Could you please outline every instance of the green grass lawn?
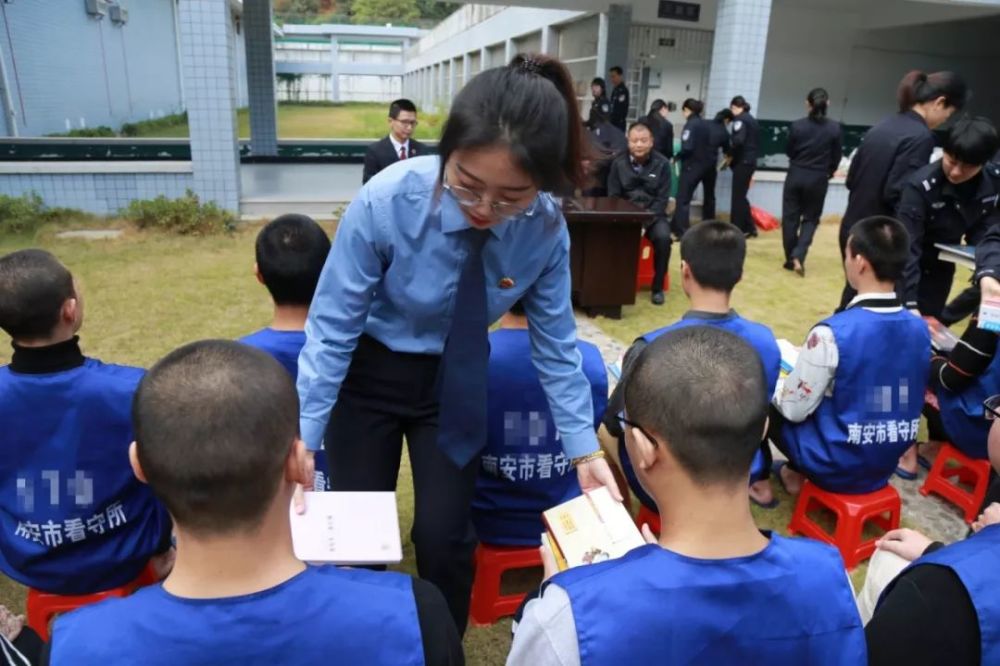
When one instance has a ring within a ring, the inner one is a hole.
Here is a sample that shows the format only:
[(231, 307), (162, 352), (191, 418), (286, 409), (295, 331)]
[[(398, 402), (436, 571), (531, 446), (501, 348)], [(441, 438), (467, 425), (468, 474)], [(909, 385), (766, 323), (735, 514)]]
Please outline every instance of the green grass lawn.
[[(151, 233), (132, 233), (113, 241), (58, 240), (44, 232), (37, 241), (24, 238), (0, 238), (0, 254), (37, 244), (55, 253), (76, 275), (82, 284), (86, 315), (81, 335), (84, 352), (107, 361), (148, 366), (169, 351), (189, 341), (206, 338), (234, 338), (268, 324), (270, 305), (267, 293), (252, 277), (255, 225), (228, 236), (197, 238), (170, 237)], [(785, 337), (798, 344), (812, 325), (830, 313), (839, 300), (842, 278), (835, 225), (823, 225), (817, 232), (805, 280), (782, 269), (780, 232), (768, 233), (750, 243), (744, 278), (735, 295), (735, 307), (746, 317), (768, 323), (778, 337)], [(663, 308), (649, 305), (647, 292), (640, 294), (637, 305), (626, 308), (622, 320), (598, 319), (599, 326), (617, 339), (628, 342), (644, 332), (676, 320), (687, 308), (687, 301), (679, 289), (677, 248), (670, 268), (673, 287)], [(465, 641), (469, 664), (502, 664), (509, 647), (509, 621), (503, 621), (491, 628), (470, 628)], [(416, 572), (409, 532), (412, 523), (413, 499), (408, 462), (404, 460), (398, 489), (401, 524), (405, 545), (403, 571)], [(779, 489), (782, 505), (773, 511), (753, 510), (761, 527), (785, 532), (793, 504)], [(0, 575), (0, 603), (16, 609), (24, 607), (24, 589)], [(0, 365), (10, 361), (9, 341), (0, 332)], [(859, 567), (852, 577), (857, 585), (862, 581), (865, 567)]]
[[(386, 135), (388, 131), (387, 116), (388, 105), (380, 103), (351, 103), (335, 105), (279, 104), (277, 121), (279, 139), (307, 138), (378, 138)], [(418, 112), (419, 123), (413, 137), (420, 140), (438, 140), (444, 115)], [(141, 130), (138, 136), (144, 137), (167, 138), (189, 137), (188, 123), (179, 123), (166, 128), (148, 129)], [(249, 111), (241, 108), (238, 112), (239, 138), (249, 138)]]

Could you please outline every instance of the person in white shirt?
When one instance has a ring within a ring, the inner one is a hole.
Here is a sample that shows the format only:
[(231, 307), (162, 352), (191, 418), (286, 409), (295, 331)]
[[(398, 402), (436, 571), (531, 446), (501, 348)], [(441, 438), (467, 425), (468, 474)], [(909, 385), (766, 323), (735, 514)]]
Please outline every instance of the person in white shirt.
[(844, 263), (846, 277), (858, 294), (845, 309), (811, 329), (794, 367), (773, 403), (768, 437), (789, 459), (775, 464), (772, 472), (791, 495), (798, 494), (805, 476), (827, 491), (850, 494), (869, 493), (884, 487), (895, 469), (899, 457), (916, 439), (930, 361), (930, 332), (922, 319), (903, 309), (894, 289), (907, 260), (908, 234), (902, 224), (893, 218), (877, 216), (860, 221), (851, 231)]

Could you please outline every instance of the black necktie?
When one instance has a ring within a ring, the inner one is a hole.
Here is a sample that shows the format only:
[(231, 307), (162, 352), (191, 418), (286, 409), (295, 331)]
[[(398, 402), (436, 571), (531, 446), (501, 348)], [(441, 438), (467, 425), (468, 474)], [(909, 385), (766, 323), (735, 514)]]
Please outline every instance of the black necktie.
[(463, 232), (467, 242), (468, 252), (458, 284), (453, 316), (441, 361), (442, 365), (440, 379), (439, 445), (444, 453), (462, 469), (485, 447), (487, 414), (488, 326), (485, 275), (482, 258), (482, 250), (489, 232), (470, 229)]

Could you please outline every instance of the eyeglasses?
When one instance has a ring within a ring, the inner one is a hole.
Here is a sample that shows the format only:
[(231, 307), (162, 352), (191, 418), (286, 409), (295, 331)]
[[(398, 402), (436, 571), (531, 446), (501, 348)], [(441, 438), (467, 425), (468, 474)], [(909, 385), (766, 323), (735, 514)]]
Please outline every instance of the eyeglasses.
[(622, 430), (624, 431), (624, 426), (636, 429), (640, 432), (652, 443), (656, 446), (656, 439), (646, 431), (643, 427), (636, 423), (627, 419), (624, 415), (624, 411), (618, 414), (617, 418), (619, 422), (623, 426)]
[(983, 402), (984, 412), (984, 418), (991, 421), (993, 420), (1000, 419), (1000, 395), (994, 395), (989, 397)]
[[(534, 215), (535, 203), (534, 199), (529, 206), (520, 206), (506, 201), (492, 201), (490, 206), (494, 214), (501, 219), (507, 219), (521, 215), (530, 216)], [(484, 201), (482, 195), (464, 187), (451, 185), (445, 181), (442, 185), (443, 189), (449, 192), (460, 206), (467, 208), (474, 208)]]
[(405, 127), (414, 128), (418, 125), (418, 120), (403, 120), (393, 119), (393, 121), (399, 123)]

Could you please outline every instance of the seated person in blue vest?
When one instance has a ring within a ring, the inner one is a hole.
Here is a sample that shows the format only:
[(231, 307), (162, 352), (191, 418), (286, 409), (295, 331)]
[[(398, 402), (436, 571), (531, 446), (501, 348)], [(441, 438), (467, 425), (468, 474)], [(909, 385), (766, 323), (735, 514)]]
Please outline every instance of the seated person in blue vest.
[(774, 474), (790, 494), (798, 494), (804, 476), (826, 491), (849, 494), (864, 494), (884, 488), (896, 468), (899, 456), (913, 444), (917, 435), (931, 355), (928, 326), (921, 318), (904, 309), (894, 290), (907, 261), (909, 236), (901, 222), (881, 215), (863, 219), (853, 226), (845, 250), (844, 268), (847, 281), (858, 293), (846, 308), (811, 329), (779, 396), (775, 397), (768, 436), (789, 461), (774, 463)]
[(418, 156), (431, 154), (427, 146), (411, 137), (418, 123), (416, 106), (409, 100), (401, 97), (390, 104), (388, 117), (389, 133), (386, 137), (370, 145), (365, 153), (362, 184), (366, 183), (379, 172), (395, 162)]
[[(767, 391), (760, 363), (752, 347), (739, 336), (709, 325), (672, 330), (650, 343), (636, 359), (626, 389), (623, 422), (627, 447), (640, 481), (661, 510), (664, 526), (657, 542), (644, 526), (647, 543), (614, 560), (578, 567), (550, 576), (539, 597), (525, 604), (507, 664), (536, 666), (590, 664), (740, 664), (854, 666), (866, 663), (862, 625), (839, 554), (832, 547), (813, 540), (787, 538), (757, 529), (745, 495), (751, 461), (758, 450), (767, 425)], [(556, 569), (551, 551), (542, 547), (547, 574)]]
[(152, 666), (231, 664), (461, 664), (461, 646), (442, 594), (432, 585), (403, 574), (307, 565), (294, 557), (289, 512), (296, 485), (308, 483), (312, 466), (298, 432), (298, 405), (294, 385), (286, 370), (267, 353), (235, 342), (217, 340), (195, 342), (173, 351), (152, 367), (138, 388), (133, 409), (136, 439), (128, 453), (136, 476), (148, 483), (174, 518), (178, 548), (175, 567), (163, 583), (59, 617), (54, 626), (51, 644), (51, 665), (142, 664)]
[[(273, 356), (297, 379), (299, 354), (306, 340), (304, 329), (310, 305), (331, 245), (325, 231), (310, 217), (297, 214), (286, 214), (276, 218), (261, 229), (256, 239), (254, 272), (258, 281), (266, 287), (273, 300), (274, 308), (271, 325), (240, 339), (243, 343), (262, 349)], [(316, 456), (313, 490), (330, 490), (328, 468), (326, 456)]]
[(644, 118), (630, 125), (627, 135), (628, 152), (620, 155), (612, 161), (608, 174), (607, 187), (608, 196), (624, 198), (653, 213), (653, 218), (644, 228), (644, 234), (653, 247), (654, 274), (651, 290), (652, 304), (661, 305), (665, 302), (664, 287), (671, 251), (672, 242), (666, 209), (669, 202), (672, 176), (669, 160), (654, 149), (655, 131)]
[[(603, 420), (605, 429), (618, 440), (619, 464), (633, 492), (647, 509), (656, 510), (653, 500), (641, 487), (628, 455), (618, 417), (623, 407), (623, 395), (633, 362), (648, 344), (670, 330), (697, 325), (709, 325), (725, 329), (742, 337), (755, 349), (763, 365), (768, 402), (773, 395), (780, 371), (781, 356), (774, 335), (767, 326), (744, 319), (730, 307), (732, 292), (741, 279), (746, 253), (746, 241), (742, 231), (725, 221), (709, 220), (693, 226), (683, 235), (680, 246), (682, 287), (692, 306), (680, 320), (669, 326), (649, 332), (635, 341), (624, 356), (622, 378), (613, 392)], [(750, 497), (756, 503), (768, 509), (777, 505), (767, 483), (751, 485)], [(761, 454), (754, 458), (751, 480), (756, 481), (763, 475), (765, 455)]]
[[(500, 320), (500, 329), (489, 334), (488, 398), (487, 445), (483, 452), (472, 508), (473, 521), (480, 542), (497, 545), (538, 546), (544, 527), (540, 516), (543, 511), (579, 495), (581, 491), (569, 461), (563, 450), (538, 373), (532, 361), (532, 348), (524, 305), (518, 300)], [(584, 374), (590, 382), (596, 429), (607, 405), (608, 391), (607, 372), (599, 349), (590, 343), (577, 339)]]
[[(877, 666), (905, 664), (909, 666), (974, 666), (1000, 663), (1000, 609), (996, 593), (1000, 580), (997, 558), (1000, 549), (1000, 505), (993, 504), (972, 524), (974, 534), (965, 540), (944, 546), (911, 529), (889, 531), (879, 542), (879, 548), (899, 556), (904, 569), (886, 587), (866, 628), (870, 665)], [(989, 456), (995, 471), (1000, 465), (1000, 396), (991, 396), (981, 407), (992, 420), (988, 436)]]
[(31, 588), (63, 595), (88, 594), (124, 585), (135, 579), (150, 562), (161, 576), (167, 572), (173, 557), (170, 516), (145, 485), (132, 477), (127, 452), (133, 437), (130, 416), (133, 393), (144, 373), (143, 369), (110, 364), (82, 355), (78, 335), (85, 314), (80, 289), (70, 272), (49, 252), (29, 248), (0, 257), (0, 327), (14, 340), (11, 363), (0, 368), (0, 531), (0, 572)]

